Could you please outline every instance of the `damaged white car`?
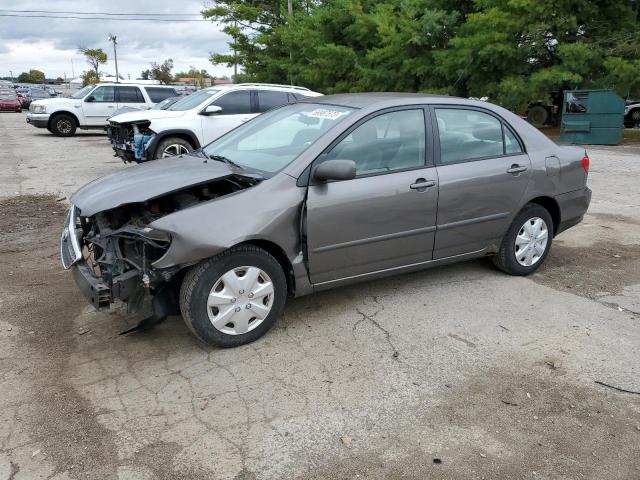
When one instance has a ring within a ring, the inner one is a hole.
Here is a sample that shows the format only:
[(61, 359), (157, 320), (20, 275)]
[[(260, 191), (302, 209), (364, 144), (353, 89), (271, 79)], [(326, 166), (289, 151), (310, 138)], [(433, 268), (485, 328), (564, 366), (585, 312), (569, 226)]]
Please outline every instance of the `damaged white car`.
[(159, 110), (127, 112), (110, 118), (106, 129), (115, 154), (126, 162), (140, 162), (190, 153), (261, 113), (282, 105), (321, 95), (304, 87), (250, 83), (249, 84), (223, 85), (201, 90), (179, 100), (165, 109)]

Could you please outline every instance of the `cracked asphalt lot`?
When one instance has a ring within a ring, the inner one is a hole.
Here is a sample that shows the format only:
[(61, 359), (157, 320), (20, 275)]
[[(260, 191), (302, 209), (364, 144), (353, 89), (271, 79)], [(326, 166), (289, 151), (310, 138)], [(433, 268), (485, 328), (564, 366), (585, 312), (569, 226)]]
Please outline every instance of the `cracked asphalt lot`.
[(146, 333), (118, 336), (129, 324), (119, 310), (96, 314), (85, 302), (58, 260), (58, 241), (68, 194), (94, 176), (125, 168), (113, 159), (104, 136), (92, 134), (62, 140), (24, 124), (24, 115), (0, 114), (1, 169), (0, 194), (0, 479), (381, 479), (636, 479), (640, 477), (640, 396), (604, 387), (595, 381), (640, 392), (640, 195), (636, 183), (640, 169), (640, 147), (591, 148), (593, 203), (584, 223), (557, 238), (544, 268), (529, 278), (510, 278), (494, 270), (487, 261), (476, 261), (329, 291), (289, 302), (284, 317), (268, 335), (253, 344), (229, 350), (210, 349), (197, 342), (177, 316)]

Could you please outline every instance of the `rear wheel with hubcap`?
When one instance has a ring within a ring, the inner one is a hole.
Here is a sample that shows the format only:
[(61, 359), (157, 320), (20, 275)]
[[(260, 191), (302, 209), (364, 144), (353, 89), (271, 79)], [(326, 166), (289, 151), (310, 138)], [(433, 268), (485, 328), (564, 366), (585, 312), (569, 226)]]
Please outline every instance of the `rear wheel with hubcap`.
[(499, 252), (493, 257), (493, 261), (497, 268), (512, 275), (527, 275), (536, 271), (543, 262), (547, 255), (551, 245), (553, 236), (553, 221), (548, 211), (539, 204), (527, 204), (516, 217), (503, 239)]
[(178, 137), (170, 137), (162, 140), (157, 146), (155, 154), (155, 159), (159, 159), (188, 154), (194, 150), (193, 146), (188, 141)]
[(186, 324), (197, 337), (206, 343), (217, 346), (226, 347), (238, 346), (256, 340), (269, 330), (282, 313), (287, 295), (287, 285), (285, 275), (278, 261), (266, 251), (257, 247), (248, 245), (233, 248), (193, 267), (184, 278), (181, 289), (180, 302), (181, 311)]

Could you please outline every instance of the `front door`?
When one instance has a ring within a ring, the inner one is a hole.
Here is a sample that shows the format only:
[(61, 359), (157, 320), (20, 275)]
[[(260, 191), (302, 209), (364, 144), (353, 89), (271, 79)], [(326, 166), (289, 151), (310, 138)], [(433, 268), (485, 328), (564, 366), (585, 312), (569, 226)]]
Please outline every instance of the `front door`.
[(524, 193), (531, 176), (531, 163), (520, 141), (510, 128), (500, 119), (486, 111), (471, 108), (434, 107), (434, 116), (437, 121), (439, 153), (436, 157), (439, 182), (438, 223), (434, 251), (434, 260), (482, 250), (493, 244), (498, 246)]
[(117, 107), (115, 96), (115, 86), (100, 86), (93, 90), (92, 93), (85, 98), (82, 105), (83, 114), (85, 118), (85, 125), (90, 126), (102, 126), (106, 124), (109, 117), (112, 116)]
[(306, 208), (306, 225), (309, 268), (312, 283), (319, 284), (343, 278), (425, 262), (431, 260), (435, 229), (438, 192), (436, 169), (428, 163), (426, 144), (425, 111), (421, 108), (409, 108), (385, 112), (361, 122), (328, 151), (322, 159), (350, 159), (356, 161), (356, 178), (352, 180), (312, 184), (308, 188)]
[(203, 145), (207, 144), (246, 121), (254, 117), (257, 114), (252, 113), (251, 90), (239, 90), (227, 93), (207, 105), (219, 106), (222, 110), (218, 113), (210, 115), (201, 115)]

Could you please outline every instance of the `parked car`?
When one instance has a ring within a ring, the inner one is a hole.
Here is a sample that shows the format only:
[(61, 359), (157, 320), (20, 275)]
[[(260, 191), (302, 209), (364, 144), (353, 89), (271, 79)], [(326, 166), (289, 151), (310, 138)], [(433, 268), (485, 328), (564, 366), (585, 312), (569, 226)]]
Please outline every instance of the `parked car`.
[(177, 92), (172, 86), (152, 85), (142, 85), (126, 83), (102, 83), (97, 85), (86, 86), (68, 98), (56, 97), (32, 102), (27, 117), (27, 122), (38, 128), (46, 128), (53, 134), (66, 137), (74, 135), (77, 129), (104, 129), (108, 119), (116, 109), (126, 106), (138, 107), (143, 106), (147, 108), (167, 98), (176, 96)]
[(0, 111), (7, 112), (21, 112), (22, 108), (19, 100), (16, 94), (13, 90), (2, 90), (0, 93)]
[(218, 86), (201, 90), (183, 98), (162, 111), (144, 111), (130, 112), (110, 118), (107, 132), (116, 155), (120, 157), (126, 162), (140, 162), (187, 153), (197, 149), (259, 114), (270, 109), (287, 103), (322, 95), (303, 87), (252, 83), (232, 85)]
[(629, 128), (636, 127), (640, 127), (640, 101), (627, 101), (624, 112), (624, 122), (625, 126)]
[(581, 221), (592, 198), (587, 183), (589, 160), (584, 149), (557, 145), (531, 125), (505, 109), (488, 103), (448, 97), (377, 93), (337, 95), (313, 98), (272, 110), (222, 136), (194, 154), (150, 162), (96, 180), (75, 192), (61, 241), (62, 264), (72, 269), (78, 286), (96, 308), (107, 308), (117, 297), (135, 306), (147, 291), (153, 296), (154, 315), (142, 323), (146, 327), (179, 310), (192, 332), (205, 343), (228, 347), (255, 341), (272, 326), (283, 310), (286, 298), (377, 277), (488, 256), (500, 270), (515, 276), (535, 273), (549, 252), (553, 237)]

